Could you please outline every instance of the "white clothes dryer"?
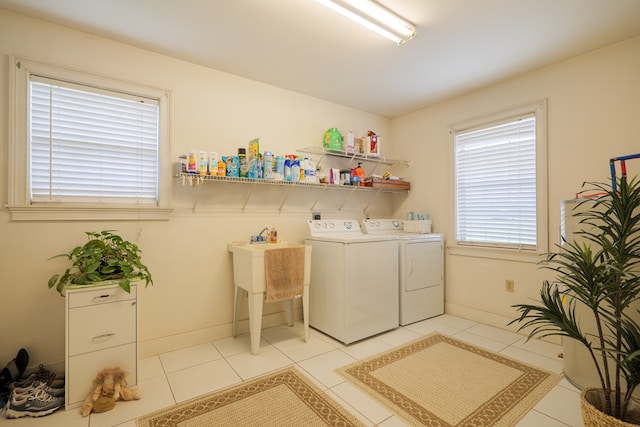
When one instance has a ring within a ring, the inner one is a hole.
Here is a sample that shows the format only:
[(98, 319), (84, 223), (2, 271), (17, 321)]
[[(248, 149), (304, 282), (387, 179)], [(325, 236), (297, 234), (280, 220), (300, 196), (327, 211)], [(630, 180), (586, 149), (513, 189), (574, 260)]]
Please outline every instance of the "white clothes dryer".
[(305, 244), (312, 246), (311, 279), (309, 290), (309, 314), (310, 326), (346, 344), (354, 342), (398, 327), (399, 309), (398, 282), (398, 255), (397, 242), (393, 236), (362, 234), (358, 220), (344, 220), (308, 220), (310, 237), (305, 240)]
[(399, 282), (399, 325), (405, 325), (440, 315), (444, 313), (444, 236), (440, 234), (431, 234), (409, 233), (404, 231), (403, 221), (398, 219), (364, 219), (363, 228), (368, 235), (378, 235), (395, 236), (398, 242)]

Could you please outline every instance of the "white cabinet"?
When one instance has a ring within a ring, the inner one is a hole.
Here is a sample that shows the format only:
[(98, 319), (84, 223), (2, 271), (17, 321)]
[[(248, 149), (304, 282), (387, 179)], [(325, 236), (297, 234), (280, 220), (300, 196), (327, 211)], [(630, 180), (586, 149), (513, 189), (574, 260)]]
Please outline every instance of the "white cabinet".
[(93, 381), (97, 373), (104, 368), (120, 367), (128, 373), (127, 381), (130, 386), (137, 385), (137, 285), (132, 283), (130, 293), (125, 292), (119, 285), (85, 286), (66, 290), (65, 396), (65, 409), (79, 407), (94, 388)]

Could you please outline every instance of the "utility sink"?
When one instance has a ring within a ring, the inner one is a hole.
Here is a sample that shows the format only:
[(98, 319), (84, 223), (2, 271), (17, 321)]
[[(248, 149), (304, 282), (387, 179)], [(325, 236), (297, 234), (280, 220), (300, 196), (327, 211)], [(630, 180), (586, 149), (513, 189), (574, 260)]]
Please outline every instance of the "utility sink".
[(233, 255), (233, 262), (234, 284), (250, 292), (265, 292), (266, 288), (265, 282), (264, 259), (264, 251), (272, 249), (301, 247), (305, 247), (305, 263), (304, 284), (309, 284), (310, 278), (311, 247), (300, 243), (290, 242), (286, 242), (259, 244), (242, 243), (230, 243), (227, 248)]
[[(232, 253), (233, 259), (233, 277), (235, 289), (234, 298), (234, 307), (233, 336), (236, 337), (238, 330), (238, 318), (244, 290), (248, 293), (249, 311), (249, 320), (252, 354), (257, 355), (259, 351), (260, 336), (264, 295), (266, 290), (264, 252), (270, 250), (281, 248), (305, 248), (303, 306), (303, 314), (305, 337), (305, 342), (308, 342), (308, 325), (309, 321), (308, 310), (311, 258), (311, 246), (300, 243), (290, 242), (251, 244), (247, 242), (233, 242), (228, 244), (228, 251)], [(285, 306), (288, 324), (293, 327), (293, 299), (285, 300)]]

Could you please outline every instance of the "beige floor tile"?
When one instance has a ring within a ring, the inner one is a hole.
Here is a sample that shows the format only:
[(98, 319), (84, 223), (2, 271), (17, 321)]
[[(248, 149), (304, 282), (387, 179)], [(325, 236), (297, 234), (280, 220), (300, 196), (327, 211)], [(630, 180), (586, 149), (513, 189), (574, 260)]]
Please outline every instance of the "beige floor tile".
[(357, 361), (357, 359), (340, 350), (332, 350), (332, 351), (303, 361), (298, 363), (299, 366), (324, 385), (324, 388), (330, 388), (346, 380), (342, 377), (334, 371), (340, 367), (348, 365)]
[(168, 373), (167, 377), (176, 402), (179, 403), (198, 396), (215, 391), (233, 384), (240, 383), (241, 378), (224, 359), (220, 359), (201, 364), (188, 368)]
[(242, 353), (229, 356), (226, 360), (236, 372), (244, 381), (294, 364), (293, 360), (290, 359), (281, 352), (271, 345), (268, 345), (260, 348), (260, 353), (257, 355), (253, 355), (249, 352)]
[(387, 419), (393, 415), (388, 409), (349, 383), (345, 382), (329, 389), (334, 393), (360, 413), (364, 415), (367, 419), (375, 424), (377, 424)]
[(207, 343), (198, 345), (183, 349), (161, 354), (160, 359), (165, 371), (168, 373), (214, 360), (221, 359), (222, 355), (220, 354), (212, 343)]

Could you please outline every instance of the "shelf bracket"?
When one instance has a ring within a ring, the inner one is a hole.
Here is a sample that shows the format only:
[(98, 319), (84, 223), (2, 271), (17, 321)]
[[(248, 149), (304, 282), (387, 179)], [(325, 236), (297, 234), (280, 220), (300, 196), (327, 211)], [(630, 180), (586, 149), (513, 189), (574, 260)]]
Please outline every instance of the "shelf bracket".
[[(192, 208), (195, 213), (196, 209), (199, 199), (202, 185), (200, 185), (204, 182), (204, 178), (198, 175), (199, 176), (192, 176), (188, 177), (189, 184), (192, 186), (197, 186), (197, 188), (194, 203)], [(183, 186), (184, 184), (184, 176), (183, 178)]]
[(326, 158), (326, 156), (323, 152), (323, 154), (321, 154), (317, 162), (316, 163), (316, 168), (320, 168), (320, 167), (322, 163)]
[(364, 209), (364, 212), (368, 211), (369, 208), (377, 198), (380, 193), (381, 193), (382, 189), (378, 189), (375, 193), (375, 194), (372, 198), (370, 202), (368, 203)]
[(251, 186), (248, 191), (248, 193), (245, 199), (242, 208), (240, 209), (244, 212), (246, 206), (251, 197), (253, 192), (253, 188)]
[(291, 192), (291, 188), (288, 188), (284, 198), (281, 204), (280, 205), (279, 209), (279, 213), (281, 213), (283, 208), (285, 204), (288, 199)]
[(328, 187), (328, 185), (327, 185), (323, 187), (320, 193), (320, 194), (315, 200), (311, 208), (311, 211), (313, 211), (319, 200), (321, 196)]
[(372, 175), (376, 170), (380, 164), (378, 163), (379, 164), (375, 164), (373, 168), (369, 173), (369, 175)]
[[(338, 209), (338, 211), (342, 211), (343, 208), (350, 197), (345, 197), (342, 203)], [(359, 188), (359, 186), (353, 186), (353, 188), (349, 191), (349, 195), (351, 196), (355, 190)]]

